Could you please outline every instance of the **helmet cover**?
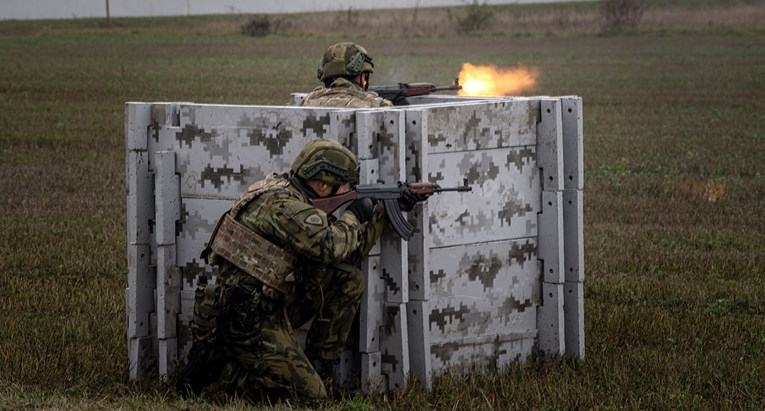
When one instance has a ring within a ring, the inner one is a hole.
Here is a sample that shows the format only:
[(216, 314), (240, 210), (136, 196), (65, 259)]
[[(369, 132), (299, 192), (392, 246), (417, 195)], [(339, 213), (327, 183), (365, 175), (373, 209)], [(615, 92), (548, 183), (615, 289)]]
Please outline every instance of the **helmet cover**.
[(372, 58), (362, 46), (349, 42), (344, 42), (330, 46), (325, 52), (317, 70), (317, 77), (322, 81), (332, 78), (344, 76), (356, 76), (364, 72), (373, 73), (373, 67)]
[(317, 139), (308, 143), (292, 163), (291, 169), (293, 174), (304, 180), (319, 180), (335, 187), (344, 183), (356, 183), (358, 179), (359, 166), (355, 155), (348, 149), (335, 141), (323, 139)]

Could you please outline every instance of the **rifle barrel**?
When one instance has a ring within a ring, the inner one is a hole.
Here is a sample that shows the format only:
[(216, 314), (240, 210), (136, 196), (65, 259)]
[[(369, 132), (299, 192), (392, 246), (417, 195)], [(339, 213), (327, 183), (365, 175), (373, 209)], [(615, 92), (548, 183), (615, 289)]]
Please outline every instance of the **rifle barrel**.
[(446, 191), (453, 192), (451, 191), (462, 192), (467, 192), (472, 191), (472, 187), (470, 186), (458, 186), (460, 187), (455, 187), (441, 188), (436, 191), (438, 192), (442, 192)]
[(438, 86), (431, 89), (431, 91), (435, 92), (436, 91), (456, 90), (461, 90), (462, 88), (461, 84), (456, 86)]

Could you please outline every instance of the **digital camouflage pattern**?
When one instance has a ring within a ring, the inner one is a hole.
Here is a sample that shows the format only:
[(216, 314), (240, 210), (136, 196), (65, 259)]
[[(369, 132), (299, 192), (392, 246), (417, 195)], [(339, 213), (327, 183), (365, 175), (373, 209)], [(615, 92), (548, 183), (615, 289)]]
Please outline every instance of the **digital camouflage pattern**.
[(303, 98), (301, 106), (319, 107), (362, 108), (391, 107), (392, 103), (373, 92), (363, 90), (360, 86), (346, 79), (341, 77), (334, 80), (329, 87), (318, 87)]
[[(395, 235), (383, 235), (371, 257), (362, 262), (366, 275), (361, 310), (359, 344), (345, 349), (337, 378), (360, 381), (363, 390), (404, 388), (411, 370), (427, 387), (431, 377), (451, 367), (472, 367), (488, 363), (503, 365), (539, 349), (560, 353), (564, 336), (566, 353), (584, 353), (583, 304), (581, 145), (581, 99), (576, 97), (480, 98), (428, 96), (405, 108), (362, 110), (309, 107), (236, 106), (181, 103), (129, 103), (126, 107), (128, 213), (128, 340), (131, 379), (154, 370), (176, 370), (175, 356), (188, 352), (195, 283), (199, 274), (218, 280), (198, 256), (220, 216), (252, 181), (265, 178), (269, 170), (287, 171), (302, 148), (316, 138), (333, 138), (356, 153), (361, 164), (360, 182), (424, 180), (452, 186), (466, 178), (474, 193), (434, 198), (407, 216), (417, 229), (414, 238), (403, 245)], [(154, 188), (179, 186), (181, 195), (160, 197)], [(580, 162), (568, 161), (567, 141), (578, 146)], [(162, 288), (178, 267), (182, 283)], [(564, 270), (552, 261), (562, 259), (565, 247), (565, 275), (550, 276)], [(159, 170), (166, 166), (169, 184), (161, 183)], [(159, 303), (177, 301), (180, 296), (180, 311)], [(565, 178), (565, 191), (549, 182)], [(559, 176), (560, 166), (579, 165)], [(294, 329), (299, 342), (305, 330)], [(549, 154), (562, 151), (564, 159)]]
[(427, 242), (417, 249), (410, 244), (408, 259), (410, 288), (409, 302), (422, 316), (415, 316), (411, 310), (408, 319), (424, 326), (410, 328), (408, 343), (425, 354), (411, 354), (412, 369), (425, 383), (431, 378), (428, 374), (468, 364), (472, 367), (506, 363), (524, 358), (533, 350), (536, 338), (537, 308), (541, 303), (539, 271), (536, 260), (537, 213), (541, 211), (539, 192), (540, 181), (536, 156), (536, 130), (538, 110), (533, 107), (534, 101), (508, 100), (431, 106), (410, 109), (407, 113), (407, 148), (412, 147), (409, 157), (418, 161), (407, 161), (408, 175), (444, 185), (467, 179), (474, 192), (451, 195), (449, 199), (431, 198), (418, 226), (427, 227)]

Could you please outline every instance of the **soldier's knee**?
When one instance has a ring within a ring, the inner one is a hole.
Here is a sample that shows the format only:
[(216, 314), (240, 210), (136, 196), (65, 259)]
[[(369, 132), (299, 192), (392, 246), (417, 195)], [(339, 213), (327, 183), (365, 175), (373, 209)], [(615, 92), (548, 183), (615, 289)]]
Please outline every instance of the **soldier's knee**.
[(317, 401), (327, 399), (328, 395), (323, 381), (316, 375), (314, 376), (305, 380), (303, 385), (298, 393), (297, 392), (298, 396), (311, 401)]

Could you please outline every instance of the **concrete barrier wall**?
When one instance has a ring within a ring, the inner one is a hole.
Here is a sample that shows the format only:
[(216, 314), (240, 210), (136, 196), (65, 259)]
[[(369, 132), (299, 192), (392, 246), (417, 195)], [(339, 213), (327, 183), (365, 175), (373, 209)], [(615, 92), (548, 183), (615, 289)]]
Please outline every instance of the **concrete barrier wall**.
[(417, 230), (408, 243), (388, 229), (362, 266), (367, 276), (358, 329), (353, 331), (339, 377), (353, 387), (388, 390), (404, 387), (410, 371), (430, 387), (432, 376), (447, 367), (498, 365), (524, 359), (535, 350), (584, 357), (582, 167), (582, 105), (579, 97), (490, 98), (426, 97), (412, 100), (413, 105), (384, 109), (336, 109), (281, 106), (237, 106), (182, 103), (126, 103), (128, 212), (128, 339), (131, 379), (155, 369), (165, 378), (173, 373), (190, 344), (189, 325), (197, 276), (214, 274), (198, 257), (219, 217), (247, 186), (272, 171), (287, 172), (292, 160), (310, 139), (331, 138), (347, 146), (359, 156), (362, 182), (432, 181), (443, 186), (461, 185), (465, 179), (474, 191), (467, 193), (443, 193), (416, 207), (407, 217)]

